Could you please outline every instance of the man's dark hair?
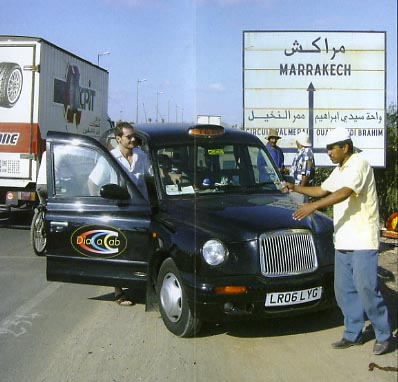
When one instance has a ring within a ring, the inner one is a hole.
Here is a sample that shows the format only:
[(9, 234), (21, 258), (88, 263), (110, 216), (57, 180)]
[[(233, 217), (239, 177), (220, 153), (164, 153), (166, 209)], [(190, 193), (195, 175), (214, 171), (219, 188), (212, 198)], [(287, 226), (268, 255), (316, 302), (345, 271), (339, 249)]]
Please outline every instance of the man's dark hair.
[(326, 146), (328, 151), (329, 150), (330, 150), (336, 145), (341, 148), (345, 145), (347, 144), (349, 148), (348, 152), (351, 154), (354, 152), (353, 141), (350, 139), (342, 141), (341, 141), (331, 144), (329, 144)]
[(133, 127), (130, 123), (126, 122), (118, 122), (116, 126), (114, 132), (115, 137), (118, 136), (123, 136), (123, 128), (129, 129), (133, 129)]

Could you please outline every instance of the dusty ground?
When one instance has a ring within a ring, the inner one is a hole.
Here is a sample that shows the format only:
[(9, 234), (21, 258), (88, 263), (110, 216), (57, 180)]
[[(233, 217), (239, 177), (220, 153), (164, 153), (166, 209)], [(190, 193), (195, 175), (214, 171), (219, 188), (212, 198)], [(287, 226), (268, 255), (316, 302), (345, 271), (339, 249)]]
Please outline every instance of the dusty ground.
[(394, 336), (393, 348), (390, 353), (375, 357), (372, 352), (374, 341), (369, 330), (369, 340), (362, 346), (357, 346), (344, 350), (335, 350), (329, 345), (342, 337), (343, 319), (338, 309), (329, 312), (282, 319), (204, 325), (203, 331), (195, 338), (179, 339), (167, 331), (157, 311), (145, 312), (144, 297), (135, 292), (133, 296), (137, 304), (132, 307), (120, 307), (113, 302), (113, 288), (96, 286), (47, 282), (45, 278), (46, 265), (45, 258), (34, 256), (29, 248), (29, 230), (3, 229), (0, 234), (2, 242), (0, 257), (0, 382), (28, 381), (33, 382), (192, 382), (318, 382), (397, 382), (397, 371), (369, 370), (367, 365), (374, 363), (382, 367), (397, 367), (397, 304), (398, 276), (397, 271), (398, 241), (382, 238), (379, 266), (380, 285), (389, 308)]

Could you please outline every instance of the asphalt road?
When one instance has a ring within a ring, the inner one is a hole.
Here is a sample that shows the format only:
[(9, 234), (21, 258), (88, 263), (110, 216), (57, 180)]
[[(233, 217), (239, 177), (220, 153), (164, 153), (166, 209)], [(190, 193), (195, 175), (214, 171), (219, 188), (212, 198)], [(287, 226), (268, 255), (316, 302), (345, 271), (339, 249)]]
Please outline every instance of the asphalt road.
[[(120, 307), (112, 301), (113, 288), (54, 283), (45, 280), (45, 258), (36, 257), (30, 248), (28, 229), (0, 228), (1, 249), (0, 256), (0, 382), (63, 382), (192, 381), (215, 382), (270, 381), (274, 382), (345, 381), (357, 382), (376, 381), (397, 381), (397, 372), (379, 370), (369, 371), (368, 366), (372, 361), (381, 366), (397, 366), (397, 299), (396, 282), (387, 271), (382, 280), (383, 289), (387, 296), (395, 337), (394, 351), (379, 357), (372, 355), (373, 338), (362, 346), (341, 350), (331, 349), (330, 344), (342, 336), (342, 317), (337, 309), (328, 314), (270, 321), (204, 325), (199, 337), (191, 339), (178, 339), (166, 330), (158, 312), (145, 313), (142, 296), (136, 296), (138, 303), (132, 307)], [(390, 251), (387, 263), (396, 268), (396, 251), (387, 243), (383, 249)]]

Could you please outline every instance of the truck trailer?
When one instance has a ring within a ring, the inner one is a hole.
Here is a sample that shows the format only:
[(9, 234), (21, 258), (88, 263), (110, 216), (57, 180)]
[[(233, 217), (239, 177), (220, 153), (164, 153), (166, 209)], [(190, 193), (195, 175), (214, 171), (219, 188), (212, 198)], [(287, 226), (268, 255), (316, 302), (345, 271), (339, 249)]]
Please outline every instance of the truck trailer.
[(108, 99), (108, 72), (96, 65), (41, 38), (20, 36), (9, 36), (1, 35), (0, 40), (0, 224), (9, 222), (14, 212), (21, 209), (32, 209), (37, 205), (38, 200), (35, 190), (37, 175), (45, 143), (48, 130), (88, 135), (100, 140), (103, 133), (112, 127), (107, 111)]

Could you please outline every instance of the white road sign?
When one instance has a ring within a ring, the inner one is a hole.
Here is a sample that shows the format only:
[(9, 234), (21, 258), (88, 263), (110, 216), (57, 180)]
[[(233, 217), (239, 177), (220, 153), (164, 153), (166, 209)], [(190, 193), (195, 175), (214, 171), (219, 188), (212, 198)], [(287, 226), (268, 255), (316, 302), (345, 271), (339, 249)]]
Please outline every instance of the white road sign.
[(296, 150), (295, 137), (300, 131), (306, 131), (310, 136), (317, 165), (326, 166), (332, 165), (326, 153), (325, 138), (332, 129), (339, 127), (349, 128), (355, 146), (363, 150), (360, 155), (369, 161), (372, 166), (385, 167), (385, 85), (386, 81), (385, 56), (386, 32), (295, 31), (243, 31), (243, 113), (245, 130), (265, 139), (270, 128), (276, 128), (282, 139), (277, 143), (285, 151), (285, 165), (290, 165)]

